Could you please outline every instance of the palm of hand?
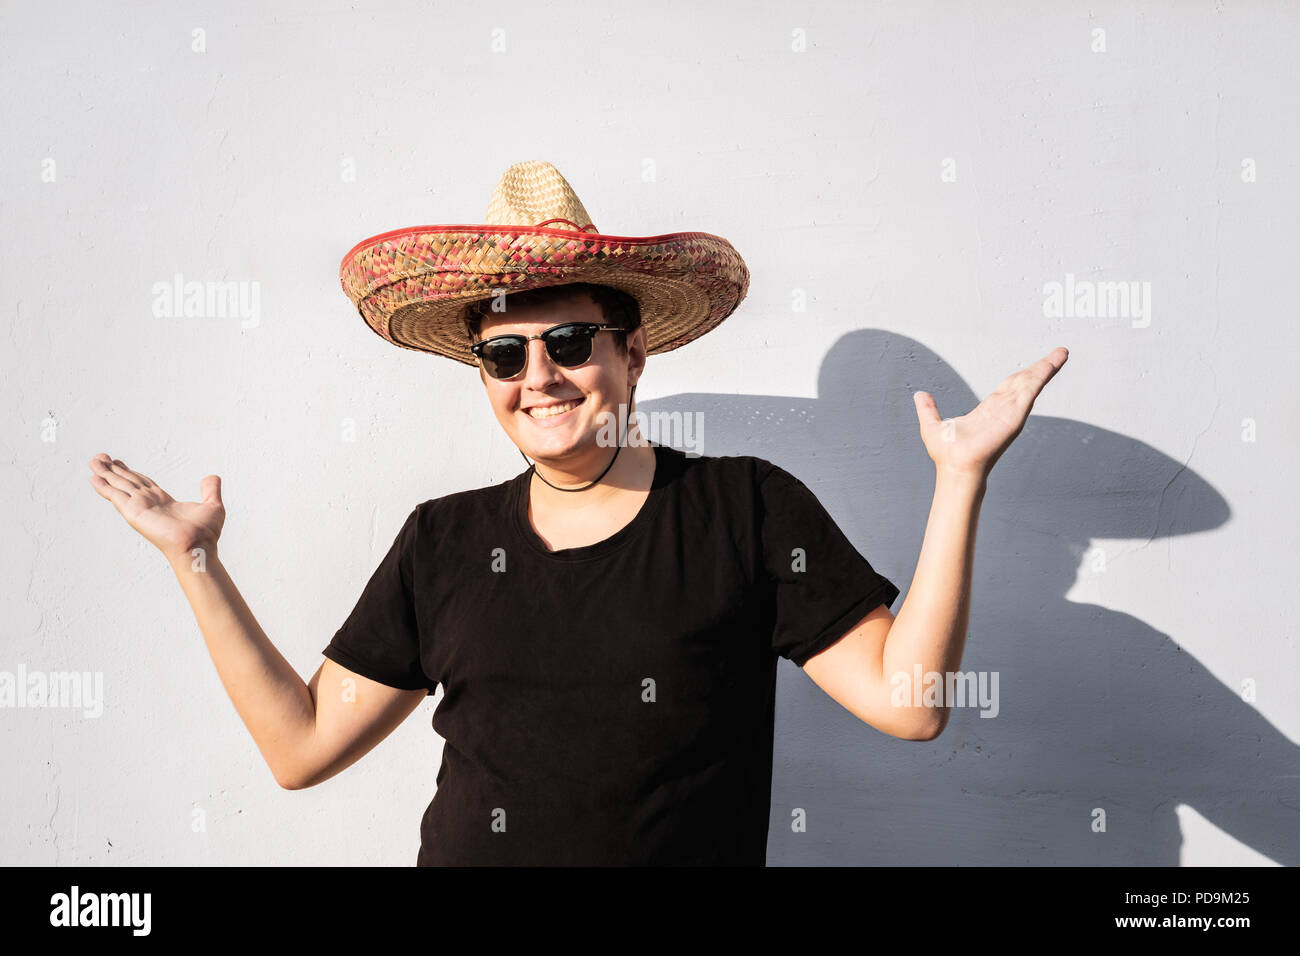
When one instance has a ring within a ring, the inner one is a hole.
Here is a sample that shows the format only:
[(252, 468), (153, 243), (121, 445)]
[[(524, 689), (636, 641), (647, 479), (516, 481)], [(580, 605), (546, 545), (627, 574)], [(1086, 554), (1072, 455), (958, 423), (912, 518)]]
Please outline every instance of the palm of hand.
[(150, 504), (134, 494), (128, 506), (121, 510), (129, 525), (164, 552), (187, 552), (195, 547), (216, 541), (224, 524), (224, 507), (214, 503), (177, 501), (161, 489), (157, 489), (159, 500)]
[(90, 466), (95, 473), (90, 480), (96, 491), (112, 503), (130, 526), (171, 559), (187, 553), (196, 547), (212, 547), (218, 539), (224, 524), (225, 510), (220, 495), (220, 478), (214, 475), (206, 476), (201, 483), (202, 501), (178, 501), (146, 476), (127, 468), (123, 462), (101, 454), (91, 459)]
[(920, 391), (914, 394), (922, 440), (928, 453), (939, 469), (985, 478), (996, 462), (1022, 430), (1036, 398), (1046, 384), (1066, 362), (1069, 351), (1059, 347), (1034, 364), (1009, 376), (983, 401), (968, 414), (945, 420), (940, 418), (934, 399), (928, 392)]

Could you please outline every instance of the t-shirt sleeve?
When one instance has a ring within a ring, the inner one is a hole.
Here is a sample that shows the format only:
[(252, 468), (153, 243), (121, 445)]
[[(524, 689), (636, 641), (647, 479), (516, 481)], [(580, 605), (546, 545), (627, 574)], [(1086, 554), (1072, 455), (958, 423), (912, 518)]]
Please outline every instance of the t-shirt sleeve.
[(873, 609), (882, 604), (891, 606), (901, 592), (893, 583), (876, 571), (846, 537), (813, 493), (798, 478), (768, 462), (759, 473), (761, 508), (761, 541), (766, 582), (773, 592), (774, 621), (771, 636), (772, 650), (801, 667), (813, 656), (836, 642)]
[(418, 506), (406, 520), (389, 550), (371, 576), (353, 610), (323, 652), (325, 657), (362, 676), (397, 689), (426, 689), (431, 695), (437, 687), (422, 670), (419, 629), (414, 602), (414, 562), (420, 511)]

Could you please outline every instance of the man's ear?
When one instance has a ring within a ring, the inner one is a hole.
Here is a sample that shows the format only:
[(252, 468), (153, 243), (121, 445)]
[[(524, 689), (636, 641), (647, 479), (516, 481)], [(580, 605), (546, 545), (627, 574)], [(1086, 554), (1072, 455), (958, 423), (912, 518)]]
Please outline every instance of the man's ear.
[(639, 325), (635, 330), (627, 334), (628, 372), (629, 386), (635, 386), (644, 371), (647, 359), (647, 350), (645, 330), (645, 325)]

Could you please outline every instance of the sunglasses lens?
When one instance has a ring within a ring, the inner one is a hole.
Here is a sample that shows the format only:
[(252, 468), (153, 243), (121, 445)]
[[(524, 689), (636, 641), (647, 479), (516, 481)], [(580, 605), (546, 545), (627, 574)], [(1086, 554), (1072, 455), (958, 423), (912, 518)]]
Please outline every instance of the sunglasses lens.
[(557, 327), (546, 334), (546, 342), (548, 353), (555, 363), (564, 367), (575, 367), (586, 362), (591, 357), (593, 332), (590, 326), (576, 325)]
[(486, 343), (480, 355), (485, 371), (494, 378), (510, 378), (519, 373), (524, 367), (526, 355), (525, 346), (522, 342), (506, 340)]

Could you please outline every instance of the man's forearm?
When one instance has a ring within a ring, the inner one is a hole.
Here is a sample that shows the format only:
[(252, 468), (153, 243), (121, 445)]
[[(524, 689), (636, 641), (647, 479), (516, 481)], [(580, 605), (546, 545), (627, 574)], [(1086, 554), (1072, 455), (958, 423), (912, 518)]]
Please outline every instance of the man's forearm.
[(192, 608), (218, 674), (241, 719), (253, 737), (271, 771), (281, 785), (294, 778), (296, 762), (315, 729), (315, 706), (310, 689), (265, 635), (213, 549), (207, 550), (202, 566), (189, 553), (169, 561)]
[[(917, 664), (923, 675), (933, 672), (946, 675), (959, 669), (969, 618), (972, 571), (978, 514), (986, 488), (986, 478), (940, 470), (936, 472), (935, 492), (918, 561), (906, 598), (890, 628), (883, 649), (883, 680), (887, 685), (896, 674), (905, 674), (910, 685)], [(948, 707), (933, 708), (933, 732), (938, 733), (948, 720)]]

